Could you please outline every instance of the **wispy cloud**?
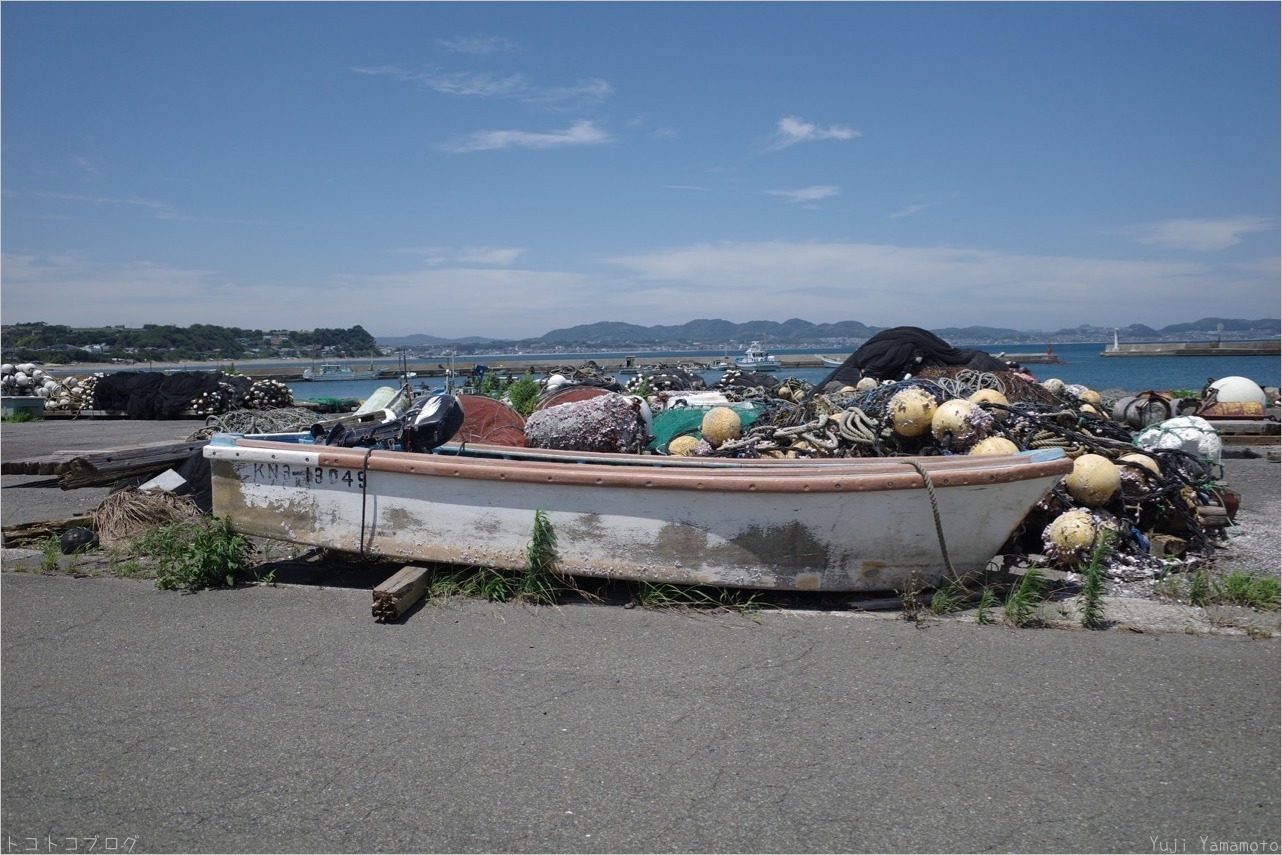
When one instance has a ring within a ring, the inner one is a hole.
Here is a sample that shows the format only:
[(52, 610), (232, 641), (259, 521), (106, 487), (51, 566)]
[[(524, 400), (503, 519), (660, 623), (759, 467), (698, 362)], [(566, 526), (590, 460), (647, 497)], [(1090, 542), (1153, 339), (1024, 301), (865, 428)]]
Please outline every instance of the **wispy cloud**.
[(515, 263), (528, 250), (517, 247), (469, 246), (458, 247), (426, 246), (397, 248), (394, 252), (421, 256), (431, 265), (454, 264), (469, 264), (483, 266), (507, 267)]
[(60, 193), (39, 193), (35, 195), (46, 198), (97, 205), (136, 207), (150, 211), (156, 219), (186, 219), (174, 207), (166, 203), (138, 197), (115, 197)]
[(73, 164), (82, 171), (89, 175), (96, 177), (102, 175), (100, 170), (91, 158), (83, 156), (74, 156), (72, 159)]
[(513, 53), (519, 50), (517, 43), (507, 38), (499, 36), (459, 36), (451, 38), (435, 40), (436, 44), (450, 52), (473, 55), (486, 55), (500, 53)]
[(923, 203), (921, 204), (911, 204), (887, 215), (891, 219), (907, 218), (933, 207), (936, 203)]
[(1140, 243), (1170, 248), (1200, 251), (1220, 251), (1241, 243), (1245, 235), (1275, 229), (1275, 222), (1268, 218), (1252, 216), (1237, 216), (1228, 218), (1176, 219), (1139, 224), (1122, 229), (1123, 234)]
[(861, 136), (861, 132), (845, 126), (835, 125), (824, 127), (803, 120), (793, 115), (778, 120), (776, 133), (771, 148), (782, 149), (802, 142), (828, 140), (848, 140)]
[(507, 267), (513, 265), (527, 251), (523, 248), (490, 247), (484, 246), (462, 247), (457, 257), (460, 263), (488, 266)]
[(511, 148), (524, 148), (543, 149), (567, 146), (604, 144), (612, 141), (610, 135), (590, 121), (582, 120), (563, 130), (540, 132), (513, 130), (478, 131), (442, 148), (454, 153), (464, 153)]
[[(1175, 323), (1210, 292), (1248, 317), (1265, 317), (1276, 310), (1276, 265), (1260, 265), (1258, 271), (1183, 261), (1144, 261), (1023, 254), (964, 247), (929, 247), (848, 242), (707, 242), (605, 259), (634, 282), (628, 290), (635, 318), (652, 317), (679, 304), (684, 317), (725, 317), (728, 305), (749, 304), (753, 317), (791, 317), (804, 304), (803, 318), (855, 319), (886, 326), (907, 322), (926, 327), (992, 323), (1030, 329), (1051, 329), (1096, 321), (1088, 307), (1108, 303), (1110, 316), (1148, 323)], [(992, 307), (1001, 306), (999, 322)]]
[(386, 76), (399, 81), (415, 83), (438, 93), (459, 96), (495, 98), (520, 98), (534, 89), (522, 74), (512, 74), (504, 76), (481, 72), (448, 72), (440, 70), (428, 70), (420, 72), (413, 72), (394, 66), (352, 67), (353, 72), (375, 76)]
[(484, 72), (462, 72), (431, 69), (412, 71), (396, 66), (351, 67), (352, 72), (375, 76), (385, 76), (399, 81), (412, 83), (442, 94), (455, 96), (509, 99), (553, 109), (572, 109), (599, 104), (611, 97), (614, 90), (608, 82), (595, 77), (572, 85), (540, 86), (530, 81), (525, 75), (518, 73), (503, 75)]
[(764, 191), (769, 195), (779, 196), (787, 199), (790, 203), (811, 202), (839, 195), (840, 191), (839, 185), (816, 185), (792, 190), (780, 190)]

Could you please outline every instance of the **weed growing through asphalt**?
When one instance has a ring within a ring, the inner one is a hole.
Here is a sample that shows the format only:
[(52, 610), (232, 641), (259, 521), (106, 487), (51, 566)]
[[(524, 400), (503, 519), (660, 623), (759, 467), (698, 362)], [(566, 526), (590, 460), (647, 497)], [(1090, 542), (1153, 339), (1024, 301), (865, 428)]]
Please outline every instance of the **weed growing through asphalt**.
[(61, 547), (59, 539), (51, 536), (42, 543), (42, 554), (40, 567), (42, 572), (49, 573), (56, 572), (59, 568), (59, 557), (61, 553)]
[(193, 521), (165, 526), (152, 530), (134, 543), (133, 553), (155, 557), (160, 563), (156, 584), (159, 589), (195, 591), (218, 586), (234, 586), (237, 574), (247, 568), (250, 545), (246, 539), (232, 531), (227, 521), (214, 517), (203, 517)]
[(1207, 590), (1204, 604), (1227, 604), (1267, 611), (1276, 610), (1282, 605), (1282, 584), (1277, 576), (1259, 575), (1236, 569), (1220, 579), (1211, 579), (1206, 583)]
[(915, 622), (921, 621), (923, 607), (920, 594), (921, 587), (918, 572), (912, 571), (907, 586), (902, 590), (896, 591), (900, 598), (902, 605), (901, 617), (905, 620)]
[(992, 587), (985, 585), (982, 590), (976, 612), (976, 620), (979, 625), (995, 623), (992, 613), (998, 602), (997, 595)]
[(1008, 593), (1003, 609), (1003, 617), (1011, 626), (1022, 627), (1033, 624), (1037, 619), (1038, 610), (1044, 601), (1045, 574), (1038, 567), (1029, 567), (1018, 582), (1013, 585)]
[(969, 596), (963, 587), (957, 583), (952, 583), (946, 586), (936, 589), (933, 593), (928, 607), (931, 612), (942, 615), (960, 611)]
[(1104, 531), (1096, 540), (1090, 561), (1084, 570), (1084, 579), (1081, 596), (1081, 625), (1089, 629), (1099, 629), (1105, 625), (1104, 612), (1105, 573), (1104, 568), (1113, 550), (1114, 534), (1110, 531)]
[(1210, 604), (1212, 593), (1211, 581), (1205, 567), (1198, 567), (1191, 581), (1188, 596), (1190, 604), (1197, 606), (1204, 606)]
[(639, 581), (633, 584), (637, 599), (643, 607), (659, 609), (686, 609), (720, 611), (736, 611), (742, 614), (755, 615), (764, 606), (759, 592), (733, 588), (681, 585)]

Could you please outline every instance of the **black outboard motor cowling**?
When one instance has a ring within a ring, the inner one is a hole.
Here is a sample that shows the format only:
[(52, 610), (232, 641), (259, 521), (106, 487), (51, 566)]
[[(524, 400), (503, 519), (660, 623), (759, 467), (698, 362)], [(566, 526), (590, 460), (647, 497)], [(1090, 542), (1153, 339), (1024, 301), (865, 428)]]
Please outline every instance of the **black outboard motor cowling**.
[(427, 452), (449, 441), (460, 429), (464, 420), (464, 410), (454, 395), (442, 394), (430, 396), (419, 401), (400, 420), (404, 426), (402, 445), (405, 450), (416, 452)]

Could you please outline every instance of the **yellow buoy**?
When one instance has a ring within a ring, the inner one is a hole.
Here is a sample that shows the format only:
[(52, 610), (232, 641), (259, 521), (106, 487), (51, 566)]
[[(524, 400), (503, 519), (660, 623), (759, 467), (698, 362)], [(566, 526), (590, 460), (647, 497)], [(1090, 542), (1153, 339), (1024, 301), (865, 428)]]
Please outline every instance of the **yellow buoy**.
[(991, 434), (994, 423), (992, 416), (971, 402), (959, 399), (953, 399), (942, 404), (937, 410), (932, 423), (932, 430), (936, 440), (945, 445), (957, 449), (967, 448), (975, 443)]
[(714, 448), (718, 448), (726, 441), (739, 438), (742, 433), (742, 424), (739, 414), (734, 410), (728, 407), (715, 407), (705, 414), (702, 421), (701, 432), (704, 439)]
[(967, 452), (971, 455), (996, 454), (1012, 454), (1020, 451), (1015, 443), (1004, 437), (995, 436), (984, 439), (979, 442)]
[(858, 381), (855, 387), (856, 391), (865, 392), (877, 388), (878, 384), (875, 379), (868, 377), (864, 377)]
[(1063, 478), (1066, 489), (1075, 500), (1087, 507), (1098, 507), (1106, 504), (1121, 485), (1119, 468), (1110, 460), (1100, 455), (1090, 453), (1080, 455), (1074, 461), (1073, 470)]
[(678, 456), (694, 456), (700, 441), (699, 438), (692, 435), (683, 435), (677, 437), (670, 441), (667, 448), (669, 455)]
[(1161, 473), (1160, 465), (1151, 456), (1138, 453), (1130, 453), (1120, 457), (1119, 462), (1131, 463), (1136, 464), (1146, 469), (1154, 475), (1160, 477)]
[(1060, 515), (1045, 528), (1043, 534), (1043, 546), (1048, 557), (1060, 564), (1077, 564), (1089, 554), (1092, 550), (1100, 528), (1091, 512), (1084, 509), (1074, 509)]
[(919, 387), (911, 387), (897, 392), (890, 398), (887, 407), (894, 432), (905, 437), (915, 437), (923, 434), (930, 429), (936, 409), (934, 397)]
[[(995, 404), (999, 404), (1003, 407), (1009, 406), (1009, 402), (1005, 395), (994, 389), (983, 389), (971, 395), (967, 400), (974, 404), (978, 405), (985, 402)], [(998, 421), (1004, 421), (1010, 413), (1006, 409), (994, 408), (987, 411)]]

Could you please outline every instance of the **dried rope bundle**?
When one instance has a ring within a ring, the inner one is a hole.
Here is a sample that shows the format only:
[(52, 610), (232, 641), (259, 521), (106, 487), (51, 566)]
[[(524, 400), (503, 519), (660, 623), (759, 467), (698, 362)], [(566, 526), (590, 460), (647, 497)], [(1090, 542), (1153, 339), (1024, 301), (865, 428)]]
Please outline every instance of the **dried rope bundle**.
[(108, 496), (91, 515), (91, 526), (98, 534), (101, 543), (107, 546), (126, 543), (155, 528), (198, 518), (201, 514), (193, 500), (186, 496), (177, 496), (167, 490), (142, 491), (130, 486)]

